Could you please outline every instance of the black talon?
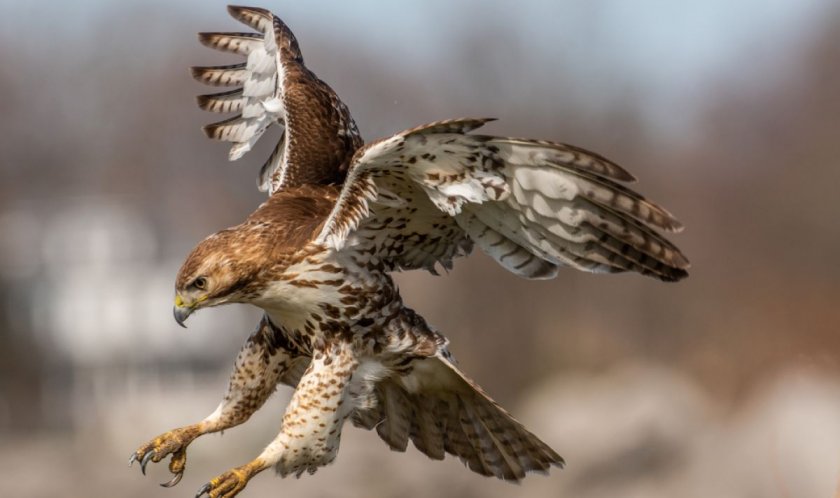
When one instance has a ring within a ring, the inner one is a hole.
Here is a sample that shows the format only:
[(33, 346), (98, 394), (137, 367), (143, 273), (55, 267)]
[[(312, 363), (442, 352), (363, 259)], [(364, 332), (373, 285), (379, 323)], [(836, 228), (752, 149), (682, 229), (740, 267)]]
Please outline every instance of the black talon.
[(209, 492), (211, 488), (211, 483), (207, 483), (200, 488), (195, 496), (195, 498), (199, 498), (203, 495), (208, 493)]
[(141, 471), (144, 476), (146, 473), (146, 466), (150, 460), (154, 457), (154, 453), (155, 452), (151, 451), (145, 455), (142, 460), (140, 464), (141, 464)]
[(160, 486), (168, 488), (177, 485), (180, 481), (183, 475), (183, 472), (179, 472), (169, 481), (165, 483), (161, 483)]
[(134, 453), (132, 453), (130, 457), (128, 462), (128, 466), (130, 467), (134, 464), (133, 463), (137, 461), (137, 457), (136, 452)]

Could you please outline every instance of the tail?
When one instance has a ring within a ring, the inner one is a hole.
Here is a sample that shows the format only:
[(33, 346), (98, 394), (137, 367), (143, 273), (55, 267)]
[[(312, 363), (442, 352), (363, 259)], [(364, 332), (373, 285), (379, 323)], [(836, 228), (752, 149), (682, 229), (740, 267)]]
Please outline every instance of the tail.
[(380, 437), (395, 451), (405, 451), (410, 438), (414, 446), (432, 459), (442, 460), (446, 452), (456, 456), (476, 473), (518, 482), (529, 472), (547, 472), (551, 466), (563, 467), (565, 461), (551, 448), (528, 430), (482, 391), (480, 387), (467, 377), (439, 352), (437, 356), (413, 361), (410, 373), (381, 381), (376, 388), (377, 404), (369, 410), (356, 412), (353, 419), (356, 425), (369, 429), (375, 428)]

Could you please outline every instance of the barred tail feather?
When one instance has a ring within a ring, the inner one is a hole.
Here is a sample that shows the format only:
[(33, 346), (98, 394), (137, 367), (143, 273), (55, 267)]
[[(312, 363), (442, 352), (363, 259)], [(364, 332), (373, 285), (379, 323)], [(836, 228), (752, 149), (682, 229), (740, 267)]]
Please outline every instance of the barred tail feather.
[(412, 414), (410, 409), (411, 405), (406, 392), (394, 384), (385, 382), (382, 385), (380, 398), (382, 405), (383, 420), (376, 426), (377, 433), (389, 446), (393, 450), (403, 452), (407, 449)]
[(414, 405), (416, 409), (414, 416), (411, 420), (411, 427), (410, 436), (414, 445), (422, 452), (433, 459), (442, 460), (445, 455), (446, 436), (445, 429), (446, 420), (437, 416), (440, 412), (443, 402), (440, 398), (423, 394), (415, 394), (414, 399)]
[(354, 414), (354, 424), (369, 428), (376, 427), (377, 433), (395, 451), (405, 451), (409, 438), (417, 449), (433, 459), (443, 459), (445, 452), (456, 456), (468, 467), (479, 474), (518, 482), (529, 472), (546, 472), (553, 466), (563, 467), (564, 461), (558, 454), (528, 430), (481, 390), (474, 382), (465, 376), (447, 359), (439, 355), (435, 357), (414, 361), (412, 372), (402, 377), (391, 378), (381, 381), (376, 389), (379, 405), (370, 411)]

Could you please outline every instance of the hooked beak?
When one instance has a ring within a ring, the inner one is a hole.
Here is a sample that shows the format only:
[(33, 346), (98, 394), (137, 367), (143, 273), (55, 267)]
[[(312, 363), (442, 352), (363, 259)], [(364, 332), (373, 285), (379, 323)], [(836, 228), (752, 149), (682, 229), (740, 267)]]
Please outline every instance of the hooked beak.
[(179, 293), (175, 298), (173, 313), (176, 322), (182, 327), (186, 328), (185, 321), (194, 310), (196, 305), (191, 305), (186, 304)]
[(182, 327), (186, 328), (185, 321), (193, 311), (193, 308), (186, 306), (180, 306), (176, 305), (173, 309), (173, 312), (175, 320)]

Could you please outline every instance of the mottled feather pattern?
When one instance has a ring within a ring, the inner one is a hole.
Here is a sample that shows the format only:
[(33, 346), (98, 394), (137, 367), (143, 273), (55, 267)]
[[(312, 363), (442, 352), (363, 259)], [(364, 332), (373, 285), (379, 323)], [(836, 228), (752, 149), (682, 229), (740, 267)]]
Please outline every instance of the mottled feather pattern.
[(347, 188), (341, 192), (347, 194), (341, 196), (336, 204), (335, 212), (341, 212), (341, 218), (330, 216), (325, 223), (321, 233), (329, 233), (329, 237), (322, 239), (316, 239), (316, 244), (325, 244), (337, 250), (341, 249), (349, 233), (356, 229), (361, 222), (367, 218), (370, 211), (369, 202), (377, 199), (377, 192), (376, 185), (371, 176), (365, 172), (360, 172), (347, 183)]
[[(264, 286), (269, 279), (261, 265), (268, 261), (276, 265), (288, 264), (308, 253), (306, 247), (320, 228), (336, 201), (338, 192), (337, 187), (300, 186), (276, 193), (263, 203), (241, 224), (216, 233), (207, 238), (190, 253), (181, 268), (176, 286), (187, 287), (191, 276), (209, 261), (224, 259), (228, 267), (235, 269), (237, 281), (231, 282), (231, 286), (241, 286), (239, 280), (247, 280), (247, 286), (239, 290), (244, 293), (249, 289)], [(217, 293), (230, 292), (229, 288), (220, 288)]]
[[(481, 248), (510, 271), (531, 278), (550, 278), (559, 264), (587, 271), (608, 272), (633, 271), (667, 281), (679, 280), (687, 275), (688, 261), (676, 247), (654, 230), (678, 231), (683, 227), (668, 211), (616, 182), (633, 180), (632, 175), (605, 158), (580, 148), (552, 142), (466, 134), (488, 120), (466, 119), (446, 121), (416, 128), (367, 146), (355, 155), (348, 183), (340, 199), (353, 196), (350, 186), (357, 171), (370, 172), (375, 182), (384, 183), (380, 178), (397, 178), (386, 187), (395, 196), (412, 195), (419, 186), (438, 209), (454, 218), (464, 232), (475, 240)], [(337, 248), (346, 235), (336, 237), (332, 227), (348, 226), (340, 201), (317, 241), (329, 240)], [(381, 217), (374, 206), (369, 222), (376, 226)], [(404, 233), (397, 231), (391, 237), (403, 237)], [(365, 231), (363, 223), (357, 230)]]
[(258, 174), (259, 188), (269, 191), (269, 198), (241, 224), (206, 237), (188, 256), (176, 278), (175, 318), (181, 325), (196, 309), (231, 303), (249, 303), (264, 310), (264, 319), (238, 356), (225, 398), (215, 411), (199, 423), (170, 431), (141, 446), (130, 458), (144, 466), (171, 455), (172, 486), (183, 476), (187, 444), (202, 434), (223, 430), (246, 421), (265, 401), (278, 382), (296, 387), (278, 435), (256, 458), (211, 480), (198, 493), (231, 498), (257, 473), (273, 467), (281, 476), (310, 473), (335, 460), (345, 419), (376, 432), (393, 450), (406, 451), (409, 442), (433, 460), (451, 453), (476, 473), (513, 481), (563, 464), (562, 458), (491, 399), (454, 364), (446, 339), (403, 303), (390, 273), (399, 270), (451, 268), (455, 259), (469, 254), (475, 244), (510, 272), (525, 278), (540, 279), (556, 277), (560, 266), (605, 273), (631, 271), (671, 282), (685, 277), (690, 263), (660, 232), (678, 232), (683, 226), (665, 209), (622, 185), (636, 178), (612, 161), (579, 147), (547, 141), (472, 134), (489, 119), (453, 119), (416, 127), (364, 146), (350, 112), (332, 89), (305, 66), (298, 42), (288, 26), (266, 9), (230, 6), (229, 13), (257, 33), (201, 33), (198, 38), (205, 46), (247, 58), (243, 64), (192, 68), (193, 76), (205, 84), (240, 88), (197, 97), (201, 110), (235, 115), (204, 128), (210, 138), (232, 142), (229, 159), (239, 159), (274, 124), (282, 136)]
[[(339, 251), (348, 242), (356, 253), (374, 255), (381, 271), (407, 270), (421, 268), (436, 274), (438, 265), (447, 270), (452, 268), (452, 259), (471, 253), (472, 242), (462, 231), (455, 220), (435, 207), (421, 187), (403, 180), (401, 171), (391, 171), (387, 174), (359, 169), (353, 172), (347, 183), (368, 189), (363, 196), (346, 190), (332, 212), (341, 216), (330, 216), (320, 234), (331, 233), (329, 238), (315, 240)], [(356, 209), (339, 207), (351, 202), (359, 203)], [(366, 181), (357, 181), (357, 175), (365, 175)], [(394, 194), (391, 190), (400, 190), (400, 194)], [(364, 217), (359, 217), (357, 213), (366, 213)], [(358, 226), (362, 220), (364, 226)]]

